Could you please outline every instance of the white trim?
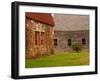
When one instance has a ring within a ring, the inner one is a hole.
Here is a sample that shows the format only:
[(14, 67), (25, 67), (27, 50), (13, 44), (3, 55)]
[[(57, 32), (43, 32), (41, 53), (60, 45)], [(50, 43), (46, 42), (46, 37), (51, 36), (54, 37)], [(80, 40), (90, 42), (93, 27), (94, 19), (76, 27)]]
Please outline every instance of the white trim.
[[(63, 73), (81, 72), (95, 71), (95, 22), (94, 24), (95, 20), (95, 16), (94, 18), (95, 13), (94, 10), (82, 9), (83, 10), (78, 9), (66, 8), (60, 8), (46, 7), (30, 6), (20, 6), (19, 9), (19, 73), (20, 77), (22, 75), (33, 75), (44, 74)], [(66, 14), (77, 14), (86, 15), (90, 15), (90, 65), (85, 66), (81, 66), (65, 67), (67, 66), (63, 67), (56, 67), (40, 68), (25, 68), (25, 41), (24, 43), (25, 39), (25, 31), (24, 33), (25, 29), (25, 12), (36, 12), (47, 13), (51, 13)]]

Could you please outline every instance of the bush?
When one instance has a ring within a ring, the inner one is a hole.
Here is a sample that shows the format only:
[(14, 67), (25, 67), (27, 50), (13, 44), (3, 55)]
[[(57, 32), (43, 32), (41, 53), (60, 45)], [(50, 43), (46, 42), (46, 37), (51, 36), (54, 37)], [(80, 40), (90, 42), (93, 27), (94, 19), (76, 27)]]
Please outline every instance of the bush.
[(74, 43), (72, 46), (73, 50), (77, 52), (81, 51), (82, 49), (82, 45), (78, 43)]

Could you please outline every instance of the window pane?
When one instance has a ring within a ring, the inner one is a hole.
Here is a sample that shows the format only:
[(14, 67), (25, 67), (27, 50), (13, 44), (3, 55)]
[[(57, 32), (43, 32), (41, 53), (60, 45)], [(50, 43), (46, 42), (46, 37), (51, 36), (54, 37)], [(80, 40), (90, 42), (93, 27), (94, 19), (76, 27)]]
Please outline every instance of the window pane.
[(71, 46), (71, 39), (68, 39), (68, 46)]
[(35, 45), (39, 45), (39, 32), (35, 32)]
[(57, 46), (57, 39), (54, 39), (54, 46)]
[(82, 44), (85, 45), (86, 43), (86, 41), (84, 37), (82, 40)]
[(41, 32), (41, 45), (44, 45), (44, 32)]

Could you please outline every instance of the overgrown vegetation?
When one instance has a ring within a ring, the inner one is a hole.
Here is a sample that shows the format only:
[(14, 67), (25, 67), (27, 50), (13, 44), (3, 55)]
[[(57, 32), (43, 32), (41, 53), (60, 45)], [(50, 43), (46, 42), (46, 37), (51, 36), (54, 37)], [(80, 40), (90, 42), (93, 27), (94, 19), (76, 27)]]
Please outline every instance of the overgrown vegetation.
[(82, 45), (78, 43), (74, 43), (72, 46), (73, 50), (77, 52), (81, 51), (82, 49)]

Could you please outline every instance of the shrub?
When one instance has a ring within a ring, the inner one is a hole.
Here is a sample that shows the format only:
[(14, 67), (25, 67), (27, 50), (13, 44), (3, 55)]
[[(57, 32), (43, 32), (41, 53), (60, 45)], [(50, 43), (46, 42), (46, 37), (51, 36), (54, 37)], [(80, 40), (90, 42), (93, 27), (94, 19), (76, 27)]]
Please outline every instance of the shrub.
[(73, 50), (77, 52), (81, 51), (82, 49), (82, 45), (78, 43), (74, 43), (72, 46)]

